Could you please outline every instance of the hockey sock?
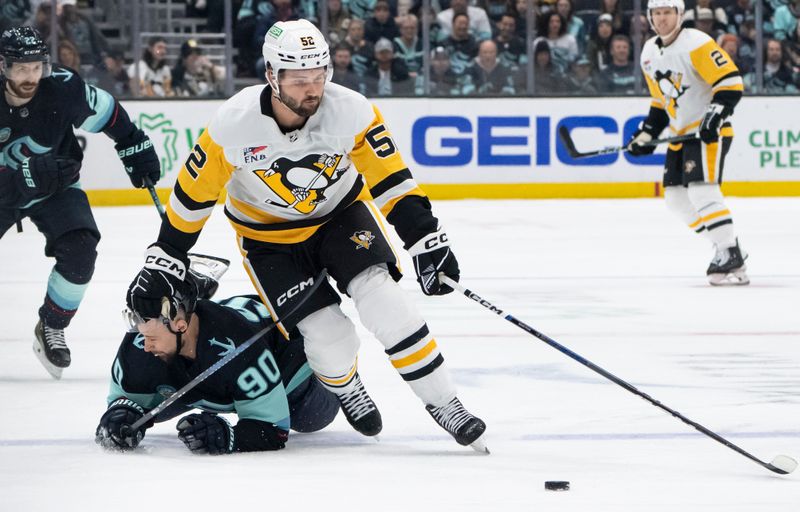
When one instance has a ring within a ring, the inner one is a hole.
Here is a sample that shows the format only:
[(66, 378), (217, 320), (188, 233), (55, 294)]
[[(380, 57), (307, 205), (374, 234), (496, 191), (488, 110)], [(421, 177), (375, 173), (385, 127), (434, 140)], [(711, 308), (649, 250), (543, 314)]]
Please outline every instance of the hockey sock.
[(708, 234), (708, 238), (720, 249), (736, 246), (736, 238), (731, 213), (725, 204), (719, 185), (706, 183), (694, 183), (689, 185), (688, 190), (689, 199), (698, 212), (700, 219)]
[(354, 385), (353, 380), (357, 370), (357, 354), (360, 343), (353, 323), (341, 310), (338, 305), (330, 305), (309, 315), (296, 325), (305, 339), (304, 346), (309, 365), (325, 388), (338, 395), (344, 394), (353, 390)]

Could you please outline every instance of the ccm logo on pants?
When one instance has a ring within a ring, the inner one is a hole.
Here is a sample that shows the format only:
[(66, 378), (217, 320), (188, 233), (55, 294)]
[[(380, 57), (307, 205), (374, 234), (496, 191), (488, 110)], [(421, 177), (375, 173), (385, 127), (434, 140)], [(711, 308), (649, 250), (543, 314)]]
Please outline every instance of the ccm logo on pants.
[(312, 277), (307, 280), (300, 283), (292, 287), (277, 298), (277, 305), (281, 306), (286, 303), (286, 301), (290, 299), (305, 289), (314, 285), (314, 278)]

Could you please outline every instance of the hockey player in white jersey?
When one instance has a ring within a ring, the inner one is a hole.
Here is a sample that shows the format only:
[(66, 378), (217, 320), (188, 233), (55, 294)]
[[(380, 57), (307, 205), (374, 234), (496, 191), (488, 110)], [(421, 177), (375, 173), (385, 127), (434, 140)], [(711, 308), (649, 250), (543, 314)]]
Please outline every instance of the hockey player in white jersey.
[(671, 136), (697, 132), (700, 139), (669, 145), (663, 182), (667, 207), (693, 230), (704, 235), (715, 245), (715, 255), (706, 271), (711, 285), (745, 285), (749, 283), (745, 265), (746, 254), (741, 251), (735, 233), (731, 213), (725, 204), (720, 188), (726, 155), (731, 145), (733, 130), (729, 119), (743, 92), (743, 82), (739, 71), (731, 58), (709, 36), (698, 30), (680, 27), (685, 4), (683, 0), (648, 0), (647, 17), (657, 36), (645, 42), (641, 55), (641, 65), (652, 99), (650, 112), (627, 146), (632, 155), (651, 154), (656, 147), (640, 145), (657, 137), (667, 126)]
[[(186, 252), (193, 246), (223, 189), (227, 192), (225, 212), (235, 231), (245, 267), (259, 295), (285, 336), (297, 325), (304, 338), (308, 363), (324, 386), (336, 394), (351, 426), (366, 436), (378, 435), (382, 427), (381, 415), (362, 384), (357, 368), (358, 339), (353, 322), (340, 311), (340, 295), (326, 282), (306, 298), (315, 277), (325, 267), (341, 292), (351, 296), (363, 324), (383, 345), (391, 363), (425, 405), (432, 417), (461, 444), (483, 450), (484, 422), (467, 411), (459, 401), (439, 349), (418, 309), (395, 282), (401, 277), (395, 253), (385, 234), (385, 220), (392, 224), (413, 258), (419, 282), (425, 295), (441, 295), (453, 290), (437, 280), (439, 272), (457, 280), (460, 272), (446, 233), (432, 213), (429, 201), (408, 170), (378, 109), (363, 96), (331, 82), (329, 48), (322, 35), (309, 21), (276, 22), (266, 34), (263, 49), (268, 84), (245, 89), (223, 104), (197, 142), (178, 176), (157, 241), (147, 249), (145, 266), (131, 285), (127, 299), (129, 307), (145, 318), (158, 317), (162, 300), (180, 286), (187, 266)], [(306, 300), (295, 314), (286, 316), (301, 299)]]

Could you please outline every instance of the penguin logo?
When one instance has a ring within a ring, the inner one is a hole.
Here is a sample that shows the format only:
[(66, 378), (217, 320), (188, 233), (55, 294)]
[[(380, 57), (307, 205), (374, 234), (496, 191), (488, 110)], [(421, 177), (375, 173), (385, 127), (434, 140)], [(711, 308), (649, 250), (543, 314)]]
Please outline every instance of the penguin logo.
[(324, 193), (327, 188), (336, 183), (349, 167), (337, 168), (343, 155), (313, 154), (296, 161), (283, 157), (276, 159), (268, 169), (257, 169), (253, 171), (280, 200), (276, 201), (269, 199), (265, 201), (268, 205), (289, 209), (294, 209), (303, 214), (311, 213), (317, 206), (327, 200)]
[(356, 250), (363, 248), (369, 250), (370, 247), (375, 237), (370, 231), (365, 230), (361, 230), (354, 233), (350, 238), (356, 245)]
[(688, 174), (690, 173), (695, 169), (697, 165), (695, 161), (693, 160), (689, 160), (685, 162), (684, 171)]
[(679, 107), (678, 100), (689, 88), (689, 86), (682, 86), (683, 73), (674, 73), (671, 71), (662, 72), (657, 70), (655, 73), (655, 81), (664, 100), (666, 109), (669, 114), (672, 118), (676, 118), (676, 112)]

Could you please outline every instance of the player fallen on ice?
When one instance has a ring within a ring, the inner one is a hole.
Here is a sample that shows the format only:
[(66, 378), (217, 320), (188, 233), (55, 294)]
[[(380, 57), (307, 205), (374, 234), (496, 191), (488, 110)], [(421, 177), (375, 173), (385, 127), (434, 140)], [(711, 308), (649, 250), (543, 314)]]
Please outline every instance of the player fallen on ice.
[(77, 311), (95, 268), (96, 248), (100, 235), (85, 194), (78, 182), (83, 153), (73, 130), (78, 128), (91, 132), (102, 132), (115, 141), (118, 153), (133, 185), (143, 188), (146, 178), (154, 182), (160, 178), (160, 163), (148, 137), (130, 121), (128, 114), (110, 94), (83, 81), (75, 70), (50, 64), (49, 48), (32, 27), (8, 29), (0, 37), (0, 86), (3, 92), (0, 96), (0, 238), (16, 223), (21, 231), (21, 219), (28, 217), (46, 239), (45, 254), (57, 260), (48, 280), (47, 290), (35, 329), (34, 351), (46, 370), (57, 380), (72, 361), (65, 339), (64, 331)]
[(742, 78), (732, 58), (707, 35), (699, 30), (680, 27), (685, 5), (683, 0), (648, 0), (647, 17), (657, 36), (646, 41), (641, 54), (641, 65), (652, 99), (649, 113), (627, 146), (632, 155), (652, 154), (656, 147), (641, 145), (658, 137), (666, 127), (672, 136), (698, 132), (699, 139), (668, 146), (663, 182), (665, 200), (668, 208), (693, 230), (709, 239), (714, 246), (715, 254), (707, 270), (709, 282), (713, 285), (745, 285), (749, 283), (745, 263), (747, 256), (739, 247), (730, 210), (726, 206), (720, 187), (726, 157), (733, 139), (733, 129), (729, 119), (743, 94)]
[[(208, 300), (217, 287), (216, 281), (205, 276), (200, 276), (191, 269), (190, 276), (164, 304), (164, 309), (157, 317), (145, 318), (128, 309), (126, 316), (130, 330), (123, 339), (112, 367), (108, 406), (96, 430), (96, 442), (105, 448), (123, 450), (136, 448), (153, 422), (149, 422), (133, 432), (131, 426), (153, 408), (272, 322), (269, 313), (257, 296), (236, 296), (217, 302)], [(204, 411), (183, 416), (177, 423), (178, 436), (192, 452), (213, 454), (284, 449), (290, 428), (299, 432), (313, 432), (323, 428), (332, 422), (339, 410), (339, 401), (314, 378), (304, 354), (302, 338), (295, 329), (287, 339), (273, 329), (154, 417), (154, 422), (163, 422), (196, 408)], [(239, 420), (234, 426), (219, 413), (237, 413)]]
[[(441, 295), (453, 290), (437, 281), (438, 272), (458, 280), (459, 268), (446, 233), (432, 213), (429, 200), (412, 177), (378, 109), (363, 96), (329, 81), (332, 73), (328, 46), (320, 32), (307, 20), (275, 23), (266, 35), (263, 47), (267, 84), (246, 88), (221, 105), (180, 170), (157, 241), (146, 250), (146, 265), (130, 287), (127, 299), (132, 310), (151, 316), (160, 309), (161, 301), (184, 276), (188, 250), (193, 246), (223, 189), (228, 192), (224, 211), (235, 230), (244, 265), (260, 297), (285, 337), (297, 326), (304, 339), (309, 363), (320, 382), (338, 397), (348, 422), (360, 433), (372, 437), (383, 429), (380, 413), (364, 387), (357, 370), (358, 337), (353, 322), (340, 310), (341, 292), (351, 296), (364, 326), (382, 343), (391, 362), (437, 422), (460, 443), (483, 451), (484, 422), (467, 411), (459, 401), (441, 352), (422, 315), (396, 282), (402, 276), (384, 227), (388, 219), (412, 256), (420, 285), (425, 295)], [(326, 281), (306, 300), (313, 279), (325, 268), (337, 284), (338, 292)], [(284, 315), (301, 299), (305, 302), (291, 318)]]

